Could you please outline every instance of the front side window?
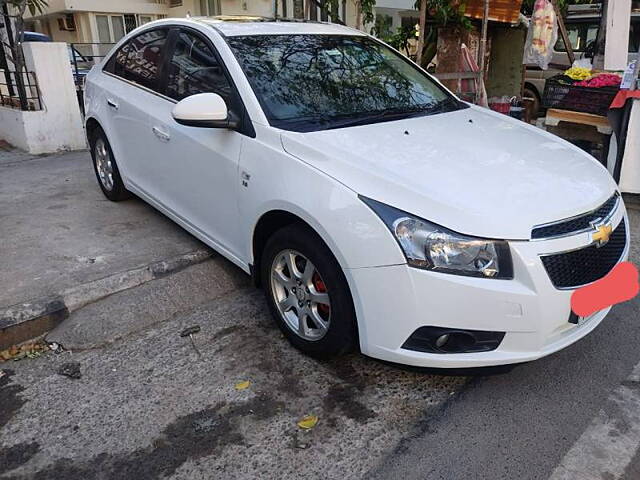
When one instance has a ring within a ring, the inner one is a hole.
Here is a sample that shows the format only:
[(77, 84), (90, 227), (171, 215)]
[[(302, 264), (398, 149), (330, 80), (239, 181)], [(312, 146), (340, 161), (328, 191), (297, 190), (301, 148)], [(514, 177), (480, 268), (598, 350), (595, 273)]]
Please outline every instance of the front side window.
[(166, 95), (178, 101), (189, 96), (200, 93), (216, 93), (220, 95), (229, 103), (231, 87), (214, 53), (208, 45), (199, 37), (183, 31), (179, 33), (174, 53), (168, 65), (168, 77)]
[(379, 42), (364, 36), (308, 35), (258, 35), (226, 38), (245, 73), (271, 125), (293, 131), (311, 131), (384, 121), (411, 116), (432, 114), (462, 108), (462, 104), (407, 60)]

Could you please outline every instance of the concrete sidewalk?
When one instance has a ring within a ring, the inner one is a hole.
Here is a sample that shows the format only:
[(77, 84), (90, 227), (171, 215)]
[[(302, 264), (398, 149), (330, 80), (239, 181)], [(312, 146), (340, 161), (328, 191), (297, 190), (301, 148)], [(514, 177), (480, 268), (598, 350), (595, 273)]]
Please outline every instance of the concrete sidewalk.
[(116, 203), (107, 200), (98, 187), (88, 151), (36, 157), (32, 157), (0, 151), (0, 230), (2, 234), (0, 245), (0, 308), (50, 295), (121, 272), (203, 248), (203, 244), (151, 207), (137, 199)]
[(213, 255), (212, 251), (177, 225), (139, 199), (116, 203), (108, 201), (99, 190), (88, 151), (44, 156), (32, 156), (15, 151), (0, 148), (0, 287), (0, 349), (43, 334), (55, 327), (74, 310), (112, 294), (134, 287), (202, 261)]

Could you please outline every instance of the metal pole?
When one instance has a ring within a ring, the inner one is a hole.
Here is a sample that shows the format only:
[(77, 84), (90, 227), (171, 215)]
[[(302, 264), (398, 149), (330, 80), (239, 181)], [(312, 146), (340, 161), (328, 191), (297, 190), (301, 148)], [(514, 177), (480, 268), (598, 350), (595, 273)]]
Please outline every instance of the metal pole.
[(476, 90), (476, 103), (479, 103), (481, 94), (481, 90), (480, 85), (484, 80), (485, 74), (485, 61), (487, 41), (488, 25), (489, 8), (490, 4), (490, 0), (484, 0), (484, 10), (482, 24), (481, 41), (479, 51), (479, 57), (478, 61), (479, 69), (479, 79), (478, 84)]
[[(10, 46), (13, 50), (14, 40), (10, 16), (9, 15), (7, 3), (3, 3), (2, 8), (2, 17), (4, 20), (5, 27), (7, 35), (7, 39)], [(0, 44), (0, 49), (2, 49), (2, 58), (4, 59), (3, 66), (6, 73), (5, 78), (10, 97), (11, 96), (15, 95), (14, 87), (11, 78), (9, 70), (9, 66), (4, 49), (4, 45)]]

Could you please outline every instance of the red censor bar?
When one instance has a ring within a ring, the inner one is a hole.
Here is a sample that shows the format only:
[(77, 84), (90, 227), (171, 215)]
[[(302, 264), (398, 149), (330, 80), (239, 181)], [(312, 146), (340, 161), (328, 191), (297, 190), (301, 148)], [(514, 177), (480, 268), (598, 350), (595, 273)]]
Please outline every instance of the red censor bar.
[(590, 285), (580, 288), (573, 293), (571, 299), (571, 307), (573, 312), (581, 317), (587, 317), (598, 311), (602, 310), (610, 306), (630, 300), (636, 296), (640, 289), (638, 270), (634, 264), (630, 262), (624, 262), (619, 264), (606, 276), (600, 280)]

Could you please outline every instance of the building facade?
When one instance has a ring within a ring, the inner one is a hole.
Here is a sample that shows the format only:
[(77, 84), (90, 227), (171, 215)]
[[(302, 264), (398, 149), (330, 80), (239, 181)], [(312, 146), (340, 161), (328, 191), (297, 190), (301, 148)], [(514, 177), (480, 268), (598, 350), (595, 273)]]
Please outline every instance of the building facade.
[[(272, 17), (276, 14), (280, 16), (293, 17), (297, 7), (304, 4), (298, 0), (193, 0), (48, 0), (48, 7), (44, 13), (26, 18), (28, 30), (44, 33), (56, 41), (71, 43), (102, 44), (115, 43), (127, 33), (138, 26), (157, 19), (171, 17), (228, 15), (244, 15)], [(346, 24), (355, 25), (355, 5), (353, 0), (343, 0), (341, 15)], [(319, 11), (309, 16), (312, 18), (322, 19)], [(308, 5), (305, 13), (309, 14)]]

